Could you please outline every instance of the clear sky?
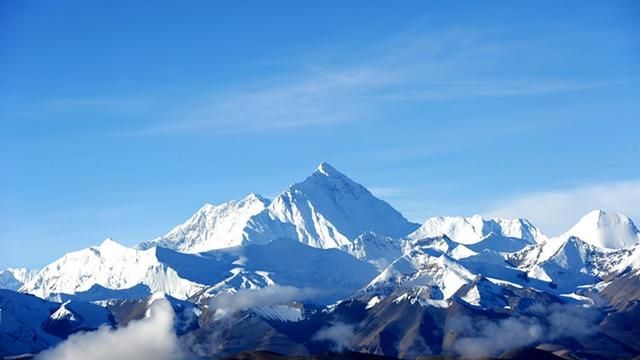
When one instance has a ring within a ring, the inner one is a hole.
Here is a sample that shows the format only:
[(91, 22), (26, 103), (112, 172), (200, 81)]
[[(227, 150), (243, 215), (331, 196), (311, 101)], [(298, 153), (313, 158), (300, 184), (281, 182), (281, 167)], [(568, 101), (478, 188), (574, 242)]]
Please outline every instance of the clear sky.
[(564, 231), (584, 213), (596, 207), (624, 213), (640, 221), (640, 1), (536, 1), (526, 2), (456, 1), (241, 1), (147, 2), (125, 1), (0, 1), (0, 266), (40, 267), (69, 251), (100, 243), (108, 235), (127, 245), (157, 237), (187, 218), (205, 202), (219, 203), (255, 192), (271, 198), (308, 174), (324, 160), (366, 186), (417, 223), (432, 215), (526, 216), (550, 236)]

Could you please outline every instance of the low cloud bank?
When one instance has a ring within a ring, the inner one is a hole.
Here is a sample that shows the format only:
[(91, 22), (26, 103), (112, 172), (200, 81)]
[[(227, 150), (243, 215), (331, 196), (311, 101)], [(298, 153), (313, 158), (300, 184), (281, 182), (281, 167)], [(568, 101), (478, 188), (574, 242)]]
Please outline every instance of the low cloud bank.
[(188, 354), (182, 348), (173, 330), (174, 312), (169, 302), (163, 298), (154, 302), (151, 306), (148, 316), (143, 319), (131, 322), (128, 326), (116, 329), (101, 327), (98, 331), (74, 334), (54, 348), (43, 352), (36, 357), (37, 360), (82, 360), (86, 359), (101, 360), (134, 360), (143, 359), (166, 360), (182, 360), (188, 358)]
[(595, 312), (591, 310), (569, 305), (556, 305), (545, 308), (538, 306), (533, 306), (529, 310), (533, 316), (518, 316), (495, 321), (478, 321), (466, 316), (453, 317), (447, 321), (446, 328), (447, 332), (454, 331), (463, 335), (450, 347), (457, 353), (466, 358), (478, 358), (498, 355), (507, 350), (530, 345), (538, 342), (549, 341), (563, 337), (574, 336), (582, 336), (595, 333), (597, 329), (594, 324)]
[(240, 311), (258, 307), (286, 304), (296, 301), (303, 301), (312, 299), (319, 294), (318, 290), (285, 286), (274, 285), (268, 287), (253, 289), (241, 289), (236, 292), (228, 293), (221, 293), (217, 295), (209, 301), (210, 308), (214, 311), (213, 320), (215, 321), (207, 330), (207, 334), (199, 334), (197, 338), (192, 334), (188, 334), (181, 338), (188, 346), (191, 352), (198, 356), (209, 357), (218, 353), (226, 335), (227, 330), (236, 325), (237, 320), (231, 316)]
[(317, 341), (328, 341), (334, 344), (333, 351), (342, 351), (348, 348), (352, 339), (355, 335), (355, 330), (354, 326), (339, 322), (323, 328), (313, 335), (312, 340)]
[(210, 306), (216, 309), (216, 317), (221, 318), (230, 315), (239, 311), (257, 307), (284, 304), (294, 301), (302, 301), (311, 299), (318, 295), (318, 291), (313, 289), (274, 285), (263, 288), (253, 289), (242, 289), (234, 293), (222, 293), (213, 298), (210, 302)]

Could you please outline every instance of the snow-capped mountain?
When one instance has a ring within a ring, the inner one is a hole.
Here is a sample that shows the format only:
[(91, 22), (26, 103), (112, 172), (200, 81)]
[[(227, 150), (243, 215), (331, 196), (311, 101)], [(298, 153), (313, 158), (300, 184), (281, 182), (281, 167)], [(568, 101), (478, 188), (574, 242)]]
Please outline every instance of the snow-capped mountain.
[(99, 246), (69, 253), (45, 267), (30, 281), (19, 290), (46, 299), (60, 300), (66, 295), (99, 290), (96, 286), (113, 290), (137, 290), (139, 285), (144, 285), (151, 291), (161, 291), (179, 299), (183, 299), (204, 288), (204, 285), (181, 277), (171, 265), (169, 260), (179, 260), (182, 255), (163, 248), (153, 248), (146, 250), (139, 250), (124, 246), (107, 237)]
[(607, 301), (609, 305), (624, 310), (633, 309), (640, 304), (640, 243), (634, 246), (626, 249), (630, 252), (615, 268), (602, 282), (597, 285), (597, 289), (602, 289), (597, 293)]
[(560, 237), (568, 237), (573, 236), (581, 239), (591, 245), (603, 248), (618, 249), (635, 245), (640, 243), (640, 232), (631, 219), (621, 214), (614, 214), (608, 213), (602, 210), (594, 210), (582, 217), (577, 224)]
[(36, 275), (37, 271), (25, 268), (9, 268), (4, 270), (0, 271), (0, 289), (6, 289), (15, 290), (19, 289), (22, 285), (29, 281)]
[(387, 203), (377, 198), (363, 186), (356, 183), (326, 163), (322, 163), (309, 177), (302, 182), (294, 184), (273, 200), (265, 210), (250, 219), (245, 234), (245, 239), (249, 242), (265, 243), (281, 237), (298, 239), (301, 243), (320, 248), (339, 248), (347, 246), (358, 236), (364, 232), (371, 231), (377, 234), (396, 238), (401, 237), (415, 230), (419, 226), (408, 221)]
[(428, 246), (411, 248), (394, 261), (375, 278), (363, 289), (363, 293), (386, 296), (399, 289), (403, 289), (408, 294), (419, 297), (423, 300), (447, 300), (463, 286), (473, 280), (477, 276), (461, 265), (454, 259), (437, 249), (438, 245), (434, 247)]
[(581, 285), (594, 284), (600, 279), (613, 272), (624, 260), (629, 258), (633, 251), (629, 248), (617, 249), (607, 249), (591, 245), (579, 238), (572, 236), (551, 239), (541, 244), (529, 247), (508, 256), (509, 261), (520, 269), (527, 272), (529, 277), (556, 284), (565, 289), (574, 289)]
[[(279, 239), (266, 244), (249, 244), (244, 246), (215, 250), (206, 253), (196, 254), (179, 253), (159, 246), (144, 250), (125, 247), (109, 238), (99, 246), (70, 253), (42, 269), (33, 280), (23, 286), (20, 291), (36, 295), (42, 298), (59, 300), (76, 299), (91, 301), (111, 299), (135, 299), (145, 297), (152, 293), (161, 292), (181, 300), (192, 297), (202, 300), (223, 292), (235, 292), (241, 289), (261, 288), (274, 285), (293, 286), (299, 288), (310, 288), (320, 292), (315, 297), (319, 302), (334, 301), (350, 295), (369, 281), (377, 273), (374, 266), (337, 249), (324, 250), (307, 246), (293, 239)], [(312, 269), (307, 266), (314, 263)]]
[(408, 235), (406, 239), (415, 240), (438, 237), (444, 235), (455, 242), (465, 245), (475, 245), (475, 248), (488, 248), (513, 251), (513, 245), (521, 248), (530, 244), (535, 244), (546, 240), (546, 236), (528, 221), (524, 219), (504, 219), (500, 218), (490, 219), (485, 219), (478, 215), (470, 217), (433, 217), (426, 220), (424, 224), (414, 232)]
[(640, 275), (640, 243), (632, 247), (625, 249), (629, 251), (629, 255), (624, 258), (616, 267), (613, 271), (613, 273), (617, 273), (630, 272)]
[(252, 193), (240, 201), (232, 201), (219, 205), (206, 204), (184, 223), (175, 227), (167, 234), (159, 238), (138, 245), (139, 249), (147, 249), (157, 245), (183, 252), (194, 253), (241, 245), (243, 241), (244, 230), (250, 218), (265, 209), (269, 201), (259, 195)]
[(586, 284), (591, 284), (609, 274), (617, 272), (629, 264), (633, 264), (634, 248), (638, 246), (639, 233), (633, 222), (625, 216), (620, 214), (608, 214), (601, 210), (595, 210), (582, 217), (579, 222), (563, 235), (545, 240), (538, 244), (528, 246), (520, 251), (507, 255), (508, 261), (527, 273), (532, 278), (557, 284), (570, 288)]
[[(349, 349), (412, 359), (421, 354), (442, 354), (453, 348), (459, 329), (451, 331), (449, 321), (461, 326), (470, 321), (465, 331), (485, 333), (481, 325), (496, 319), (525, 319), (541, 326), (559, 319), (566, 322), (564, 312), (551, 319), (539, 312), (572, 304), (601, 311), (597, 319), (619, 315), (618, 322), (636, 318), (640, 310), (640, 235), (632, 221), (625, 216), (597, 211), (589, 213), (565, 234), (549, 239), (526, 219), (484, 219), (480, 217), (431, 217), (421, 226), (411, 223), (389, 205), (324, 162), (308, 178), (289, 187), (271, 202), (257, 195), (219, 205), (205, 205), (188, 220), (163, 236), (130, 249), (108, 238), (98, 246), (72, 252), (51, 263), (30, 279), (27, 271), (9, 270), (6, 283), (17, 284), (25, 280), (19, 291), (61, 303), (54, 303), (23, 294), (0, 291), (0, 331), (0, 354), (17, 354), (10, 346), (16, 346), (17, 352), (42, 350), (82, 327), (92, 329), (106, 322), (104, 308), (94, 309), (80, 300), (105, 305), (121, 326), (144, 316), (151, 299), (164, 296), (170, 301), (176, 314), (175, 331), (206, 357), (258, 349), (295, 354), (310, 354), (334, 349), (315, 335), (337, 327), (348, 339)], [(629, 358), (640, 336), (627, 330), (627, 323), (598, 338), (595, 350), (584, 358), (598, 358), (608, 350), (612, 358)], [(587, 351), (594, 338), (569, 338), (562, 345)], [(15, 319), (35, 319), (17, 325)], [(204, 345), (216, 343), (214, 351)]]
[(271, 202), (256, 194), (252, 194), (240, 201), (232, 201), (216, 206), (207, 204), (197, 211), (191, 218), (162, 237), (140, 244), (139, 249), (146, 249), (157, 245), (183, 252), (195, 253), (241, 245), (247, 243), (258, 243), (263, 244), (278, 238), (292, 238), (310, 246), (322, 248), (335, 248), (346, 247), (361, 234), (371, 231), (383, 236), (399, 238), (415, 230), (419, 226), (408, 221), (387, 203), (377, 198), (361, 185), (354, 182), (327, 163), (323, 163), (303, 182), (293, 184)]
[(226, 274), (224, 278), (192, 297), (193, 301), (200, 302), (222, 293), (234, 293), (241, 289), (257, 289), (277, 285), (309, 290), (314, 293), (313, 299), (319, 303), (330, 303), (347, 297), (354, 293), (378, 273), (372, 264), (357, 259), (338, 249), (319, 249), (302, 244), (294, 239), (279, 239), (263, 245), (253, 244), (234, 248), (217, 250), (201, 255), (215, 261), (216, 272)]
[(373, 232), (369, 231), (360, 235), (347, 245), (340, 248), (356, 258), (367, 261), (375, 265), (381, 270), (385, 268), (394, 260), (402, 255), (402, 242), (396, 239), (386, 236), (379, 235)]

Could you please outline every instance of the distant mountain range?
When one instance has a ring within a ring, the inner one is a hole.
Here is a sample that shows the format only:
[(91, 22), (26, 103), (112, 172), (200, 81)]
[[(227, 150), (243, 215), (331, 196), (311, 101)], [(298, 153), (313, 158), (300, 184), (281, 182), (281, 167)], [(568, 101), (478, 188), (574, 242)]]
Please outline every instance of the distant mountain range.
[[(631, 358), (640, 354), (640, 332), (635, 321), (640, 319), (640, 231), (627, 216), (594, 210), (561, 236), (549, 237), (525, 219), (484, 219), (480, 216), (428, 218), (422, 225), (411, 223), (388, 204), (328, 164), (322, 163), (308, 178), (287, 188), (272, 201), (253, 193), (243, 199), (219, 205), (206, 204), (184, 223), (174, 227), (168, 234), (130, 248), (108, 238), (98, 246), (69, 253), (35, 273), (21, 268), (0, 272), (0, 300), (0, 356), (36, 353), (60, 342), (75, 331), (96, 329), (102, 324), (116, 327), (144, 317), (153, 299), (167, 298), (175, 311), (175, 332), (195, 357), (227, 356), (245, 351), (271, 351), (292, 356), (344, 351), (407, 358), (438, 355), (471, 357), (470, 348), (482, 356), (502, 357), (506, 354), (541, 354), (563, 358)], [(530, 335), (510, 338), (508, 329)]]

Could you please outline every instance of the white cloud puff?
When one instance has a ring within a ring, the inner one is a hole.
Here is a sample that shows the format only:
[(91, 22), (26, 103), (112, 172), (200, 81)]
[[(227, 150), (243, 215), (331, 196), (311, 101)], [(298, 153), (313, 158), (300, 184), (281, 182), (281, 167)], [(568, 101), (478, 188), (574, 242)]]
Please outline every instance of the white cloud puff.
[(313, 336), (313, 340), (318, 341), (328, 341), (334, 344), (333, 351), (341, 351), (348, 348), (351, 341), (355, 335), (355, 330), (354, 326), (338, 322), (330, 325), (321, 329)]
[(131, 360), (144, 359), (167, 360), (179, 360), (186, 359), (188, 355), (182, 348), (173, 330), (174, 314), (172, 307), (167, 300), (161, 299), (154, 302), (151, 306), (147, 318), (131, 322), (128, 326), (115, 329), (103, 327), (96, 331), (75, 334), (54, 348), (43, 352), (36, 357), (37, 360), (81, 360), (85, 359), (102, 360)]
[(285, 304), (294, 301), (302, 301), (311, 299), (319, 293), (313, 289), (299, 288), (288, 286), (273, 285), (264, 288), (252, 289), (242, 289), (234, 293), (222, 293), (213, 298), (210, 302), (210, 306), (216, 309), (216, 317), (221, 318), (239, 311), (257, 307), (281, 304)]

